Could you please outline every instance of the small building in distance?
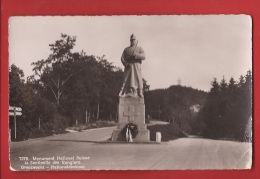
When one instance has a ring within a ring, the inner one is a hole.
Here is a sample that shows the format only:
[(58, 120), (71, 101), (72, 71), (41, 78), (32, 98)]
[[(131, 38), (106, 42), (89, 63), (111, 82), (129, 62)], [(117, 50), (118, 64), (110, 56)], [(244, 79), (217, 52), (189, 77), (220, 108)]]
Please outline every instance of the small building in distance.
[(190, 110), (194, 112), (194, 113), (198, 113), (200, 110), (201, 106), (198, 104), (194, 104), (196, 105), (191, 105), (190, 108)]

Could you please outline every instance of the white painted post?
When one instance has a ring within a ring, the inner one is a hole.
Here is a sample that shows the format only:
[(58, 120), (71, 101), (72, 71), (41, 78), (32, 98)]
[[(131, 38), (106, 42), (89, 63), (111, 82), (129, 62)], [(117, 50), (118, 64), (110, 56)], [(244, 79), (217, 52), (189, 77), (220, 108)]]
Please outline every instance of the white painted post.
[(161, 140), (162, 136), (160, 132), (156, 132), (156, 141), (157, 143), (161, 143)]

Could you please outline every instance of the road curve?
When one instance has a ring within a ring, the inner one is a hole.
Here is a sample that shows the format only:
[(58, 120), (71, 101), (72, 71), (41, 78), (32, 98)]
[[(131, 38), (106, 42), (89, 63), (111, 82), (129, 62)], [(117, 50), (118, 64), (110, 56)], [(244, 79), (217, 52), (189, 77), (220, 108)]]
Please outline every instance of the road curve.
[[(243, 169), (251, 167), (252, 159), (252, 144), (239, 142), (214, 140), (199, 138), (183, 138), (159, 144), (151, 143), (153, 144), (114, 143), (107, 141), (111, 136), (112, 132), (115, 127), (110, 127), (106, 128), (88, 130), (81, 132), (70, 133), (18, 142), (10, 142), (10, 158), (12, 170), (130, 170), (173, 170), (196, 169)], [(56, 161), (58, 157), (67, 157), (67, 163), (60, 160), (58, 166), (70, 166), (66, 168), (59, 168), (55, 167), (53, 161), (36, 164), (36, 158), (41, 159), (54, 157)], [(34, 168), (31, 166), (41, 166), (45, 168)], [(80, 167), (72, 168), (73, 164)], [(81, 159), (77, 161), (76, 157)]]

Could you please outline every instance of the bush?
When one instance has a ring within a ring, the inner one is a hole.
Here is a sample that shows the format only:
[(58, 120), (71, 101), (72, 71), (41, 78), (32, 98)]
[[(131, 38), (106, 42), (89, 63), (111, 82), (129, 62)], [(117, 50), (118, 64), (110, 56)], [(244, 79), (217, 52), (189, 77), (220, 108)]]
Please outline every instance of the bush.
[(29, 138), (35, 138), (47, 136), (49, 134), (45, 134), (49, 132), (45, 132), (47, 131), (41, 128), (40, 129), (38, 128), (34, 128), (32, 129), (31, 130), (29, 134)]
[(116, 122), (114, 121), (108, 121), (98, 120), (98, 121), (85, 124), (83, 124), (76, 126), (71, 127), (68, 129), (80, 131), (88, 129), (97, 128), (108, 127), (115, 126), (116, 124)]
[(28, 134), (26, 126), (23, 124), (19, 124), (18, 126), (17, 124), (16, 135), (16, 139), (15, 136), (15, 130), (14, 126), (12, 129), (11, 127), (11, 140), (14, 141), (18, 141), (27, 140), (29, 135)]
[(173, 125), (171, 124), (165, 124), (161, 125), (157, 124), (158, 125), (152, 125), (147, 127), (150, 131), (150, 140), (152, 141), (156, 141), (156, 132), (161, 132), (162, 136), (162, 141), (166, 141), (173, 140), (183, 137), (187, 137), (187, 135)]
[(59, 113), (55, 113), (53, 122), (52, 124), (53, 130), (55, 134), (62, 133), (63, 133), (68, 126), (69, 122), (69, 118), (61, 115)]

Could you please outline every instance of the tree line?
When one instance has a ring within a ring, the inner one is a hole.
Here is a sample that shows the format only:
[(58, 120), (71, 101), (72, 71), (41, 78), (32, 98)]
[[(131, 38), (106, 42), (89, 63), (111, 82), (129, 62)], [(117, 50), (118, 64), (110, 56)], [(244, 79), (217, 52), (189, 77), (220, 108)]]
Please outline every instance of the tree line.
[[(18, 140), (64, 132), (65, 127), (82, 123), (86, 123), (101, 120), (116, 120), (117, 114), (118, 95), (122, 84), (123, 76), (123, 71), (108, 61), (104, 56), (100, 57), (96, 57), (92, 55), (87, 55), (84, 51), (78, 52), (73, 51), (76, 42), (76, 38), (65, 34), (62, 34), (60, 39), (49, 45), (51, 52), (47, 59), (43, 59), (32, 63), (34, 75), (28, 77), (26, 81), (23, 79), (24, 73), (18, 66), (11, 65), (9, 71), (10, 106), (18, 106), (23, 108), (23, 115), (17, 119)], [(10, 126), (13, 132), (14, 126), (13, 121), (10, 117)], [(146, 88), (149, 87), (146, 83)]]
[(173, 85), (166, 89), (161, 89), (151, 90), (146, 93), (145, 97), (146, 111), (147, 119), (155, 119), (165, 121), (170, 123), (174, 125), (178, 128), (187, 133), (194, 133), (197, 129), (196, 118), (197, 120), (197, 112), (193, 110), (194, 106), (200, 109), (203, 107), (207, 96), (207, 92), (189, 87), (178, 85)]
[(226, 81), (224, 77), (219, 83), (215, 77), (211, 84), (212, 86), (207, 97), (204, 107), (199, 113), (198, 119), (200, 122), (205, 124), (205, 126), (201, 128), (204, 136), (212, 138), (220, 138), (233, 139), (243, 141), (250, 141), (252, 132), (252, 72), (249, 70), (245, 76), (241, 75), (238, 82), (233, 79), (235, 78), (230, 78), (229, 82)]
[(211, 88), (209, 92), (207, 92), (179, 85), (174, 85), (166, 89), (160, 89), (148, 91), (145, 96), (146, 108), (146, 114), (148, 119), (156, 119), (169, 122), (182, 131), (189, 134), (202, 136), (204, 137), (216, 139), (226, 139), (244, 141), (251, 141), (252, 129), (252, 72), (249, 70), (245, 76), (241, 75), (238, 82), (232, 78), (227, 82), (224, 77), (219, 83), (215, 77), (211, 83)]
[[(30, 138), (62, 133), (67, 127), (83, 123), (89, 123), (101, 120), (117, 120), (117, 114), (118, 96), (123, 80), (123, 71), (108, 61), (105, 56), (99, 57), (88, 55), (83, 51), (77, 53), (73, 49), (76, 43), (76, 37), (70, 36), (65, 34), (61, 34), (61, 38), (53, 43), (49, 45), (51, 53), (47, 58), (32, 63), (34, 75), (30, 76), (25, 80), (23, 70), (13, 64), (9, 70), (9, 105), (23, 107), (22, 116), (17, 116), (17, 140), (22, 140)], [(247, 140), (245, 134), (250, 133), (252, 124), (249, 122), (252, 115), (252, 74), (249, 70), (246, 75), (240, 77), (238, 82), (231, 78), (227, 83), (224, 77), (219, 83), (215, 78), (211, 84), (211, 90), (207, 92), (179, 85), (173, 85), (166, 89), (149, 90), (149, 86), (146, 80), (143, 79), (144, 88), (146, 120), (154, 119), (168, 121), (176, 127), (187, 133), (213, 138), (226, 138), (240, 140)], [(10, 127), (13, 134), (14, 132), (14, 122), (10, 116)]]

